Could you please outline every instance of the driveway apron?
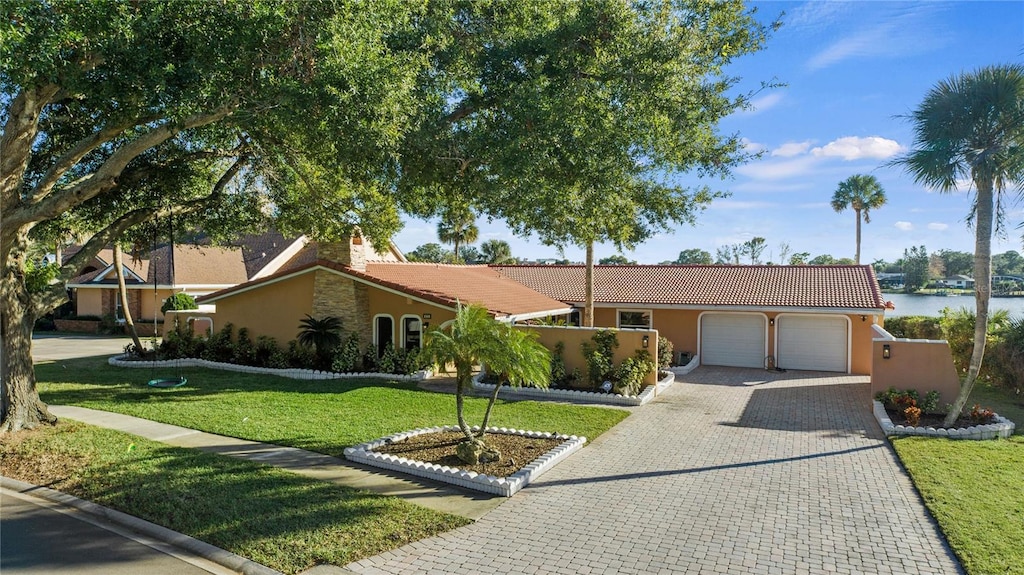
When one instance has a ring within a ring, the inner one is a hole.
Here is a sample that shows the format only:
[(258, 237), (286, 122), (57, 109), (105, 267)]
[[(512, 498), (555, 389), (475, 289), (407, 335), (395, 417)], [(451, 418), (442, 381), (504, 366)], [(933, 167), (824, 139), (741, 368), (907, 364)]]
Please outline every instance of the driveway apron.
[(778, 373), (744, 369), (703, 367), (684, 377), (655, 401), (639, 409), (619, 425), (474, 524), (346, 566), (359, 573), (857, 573), (902, 574), (963, 572), (871, 416), (868, 377), (806, 372)]

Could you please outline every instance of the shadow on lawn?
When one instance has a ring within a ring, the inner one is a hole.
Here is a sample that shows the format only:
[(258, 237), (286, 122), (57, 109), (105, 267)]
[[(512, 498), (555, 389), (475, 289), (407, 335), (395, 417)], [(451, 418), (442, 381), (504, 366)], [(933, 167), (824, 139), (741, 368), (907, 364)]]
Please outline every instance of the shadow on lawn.
[[(111, 463), (88, 471), (96, 480), (83, 482), (77, 491), (85, 498), (126, 512), (246, 556), (265, 561), (267, 551), (308, 566), (320, 561), (343, 564), (416, 540), (426, 535), (460, 526), (466, 521), (453, 517), (443, 517), (419, 507), (385, 496), (314, 480), (248, 463), (194, 452), (186, 449), (168, 447), (149, 450), (135, 458), (130, 465)], [(287, 571), (289, 566), (277, 564), (270, 566)], [(325, 558), (321, 553), (335, 554)]]

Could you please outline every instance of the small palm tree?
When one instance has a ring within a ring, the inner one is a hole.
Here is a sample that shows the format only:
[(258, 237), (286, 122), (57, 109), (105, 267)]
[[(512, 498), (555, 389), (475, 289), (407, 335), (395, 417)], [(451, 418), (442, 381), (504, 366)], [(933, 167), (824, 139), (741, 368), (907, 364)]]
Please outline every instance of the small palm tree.
[(297, 338), (299, 344), (314, 348), (317, 356), (318, 366), (323, 367), (329, 364), (329, 357), (330, 351), (338, 347), (341, 343), (342, 322), (338, 317), (329, 316), (318, 320), (307, 314), (305, 319), (300, 320), (299, 332)]
[(466, 439), (459, 449), (459, 457), (470, 463), (476, 463), (481, 454), (487, 454), (491, 460), (499, 460), (500, 454), (485, 443), (483, 438), (500, 386), (496, 388), (489, 401), (480, 431), (475, 434), (466, 422), (464, 410), (466, 393), (471, 389), (471, 381), (474, 365), (485, 365), (489, 371), (516, 387), (528, 383), (546, 389), (550, 376), (550, 352), (536, 341), (536, 334), (515, 329), (490, 317), (486, 309), (477, 305), (460, 306), (454, 321), (446, 328), (432, 330), (426, 334), (423, 352), (430, 361), (444, 369), (450, 364), (454, 365), (456, 374), (456, 414), (459, 427)]
[(879, 208), (886, 203), (887, 199), (883, 188), (874, 176), (866, 175), (853, 175), (840, 183), (831, 200), (831, 205), (838, 214), (850, 207), (854, 210), (856, 217), (856, 251), (855, 262), (859, 265), (861, 261), (861, 219), (866, 223), (870, 223), (870, 211)]
[(438, 237), (441, 242), (454, 244), (455, 262), (461, 261), (460, 248), (460, 244), (471, 244), (477, 240), (479, 231), (475, 223), (475, 218), (472, 212), (467, 208), (462, 207), (446, 210), (439, 223), (437, 229)]
[(509, 264), (515, 262), (515, 258), (511, 256), (511, 249), (508, 243), (502, 240), (492, 239), (482, 243), (480, 247), (480, 251), (485, 262), (493, 265)]
[(974, 189), (974, 200), (968, 220), (975, 228), (974, 270), (976, 305), (974, 344), (967, 375), (945, 421), (950, 426), (965, 406), (980, 371), (985, 350), (991, 289), (991, 237), (1002, 225), (1003, 206), (1011, 199), (1006, 196), (1007, 189), (1024, 189), (1024, 65), (1004, 65), (984, 68), (939, 82), (910, 116), (915, 134), (913, 150), (897, 161), (919, 182), (949, 194), (957, 189), (959, 180), (970, 178)]

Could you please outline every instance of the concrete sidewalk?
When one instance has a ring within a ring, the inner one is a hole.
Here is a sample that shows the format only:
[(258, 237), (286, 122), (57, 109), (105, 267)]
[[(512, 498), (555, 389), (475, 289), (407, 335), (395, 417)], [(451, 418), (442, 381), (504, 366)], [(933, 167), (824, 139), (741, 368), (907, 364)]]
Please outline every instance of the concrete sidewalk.
[(428, 508), (477, 520), (504, 502), (505, 498), (479, 493), (473, 493), (438, 483), (401, 476), (377, 469), (368, 470), (341, 459), (305, 450), (227, 437), (125, 415), (71, 406), (50, 406), (50, 411), (56, 416), (121, 431), (178, 447), (196, 448), (205, 451), (244, 459), (280, 468), (315, 479), (401, 498)]

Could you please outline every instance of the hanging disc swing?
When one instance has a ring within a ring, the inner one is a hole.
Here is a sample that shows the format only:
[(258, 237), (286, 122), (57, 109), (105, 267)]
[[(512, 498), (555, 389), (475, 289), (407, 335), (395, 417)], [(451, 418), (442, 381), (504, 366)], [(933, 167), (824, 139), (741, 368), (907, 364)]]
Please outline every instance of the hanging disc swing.
[[(180, 387), (186, 384), (188, 380), (181, 373), (180, 362), (177, 366), (178, 375), (174, 377), (155, 377), (152, 371), (151, 378), (147, 385), (154, 388), (173, 388)], [(158, 271), (155, 265), (154, 254), (156, 250), (157, 232), (157, 226), (154, 226), (153, 250), (150, 256), (150, 267), (154, 288), (154, 330), (156, 325), (157, 312), (160, 308), (158, 292)], [(168, 245), (169, 255), (169, 282), (173, 290), (174, 282), (174, 239), (173, 216), (169, 216), (169, 227), (170, 241)], [(155, 361), (152, 369), (155, 371)]]

